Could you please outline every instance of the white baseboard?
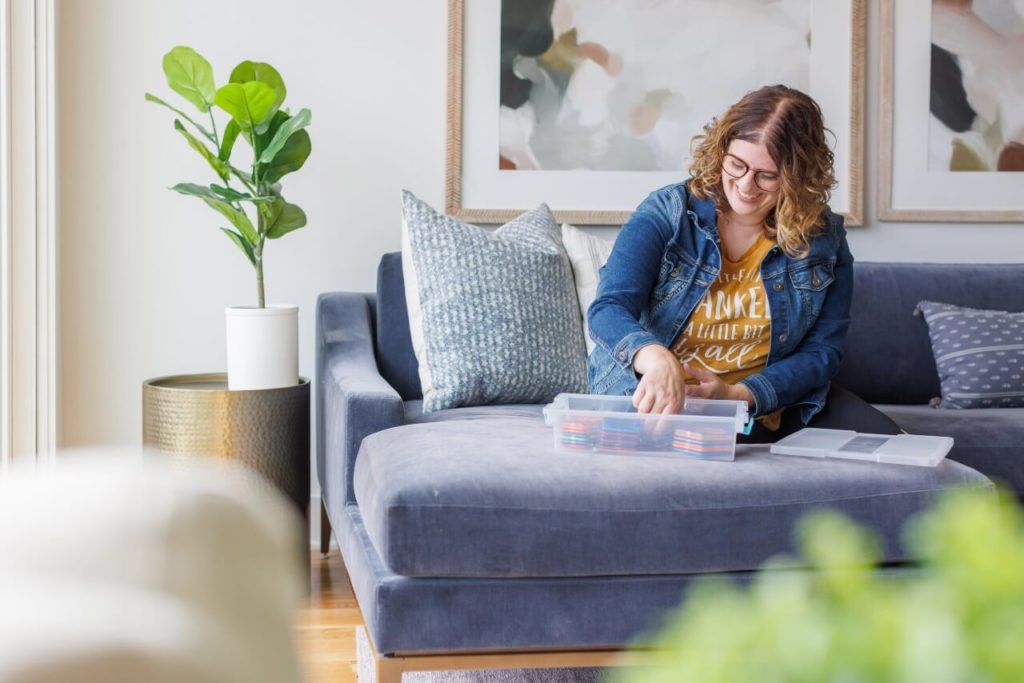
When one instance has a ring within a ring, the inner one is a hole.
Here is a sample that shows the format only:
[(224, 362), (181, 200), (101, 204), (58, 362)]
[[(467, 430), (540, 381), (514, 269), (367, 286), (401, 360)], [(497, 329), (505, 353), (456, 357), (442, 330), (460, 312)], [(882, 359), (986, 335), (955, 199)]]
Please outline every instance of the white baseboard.
[[(311, 496), (310, 500), (309, 515), (310, 547), (318, 549), (320, 545), (321, 515), (321, 496)], [(330, 544), (331, 549), (337, 548), (336, 541), (332, 533)]]

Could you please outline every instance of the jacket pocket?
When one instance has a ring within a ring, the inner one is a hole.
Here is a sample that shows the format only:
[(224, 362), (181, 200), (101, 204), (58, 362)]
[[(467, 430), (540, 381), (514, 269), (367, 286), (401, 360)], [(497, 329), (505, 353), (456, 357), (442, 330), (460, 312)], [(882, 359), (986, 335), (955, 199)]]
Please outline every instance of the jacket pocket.
[(800, 265), (789, 273), (790, 280), (799, 297), (803, 309), (800, 313), (801, 320), (808, 328), (819, 315), (827, 293), (828, 287), (835, 281), (834, 268), (834, 260), (823, 259)]
[(684, 253), (669, 249), (663, 257), (658, 280), (651, 294), (650, 314), (655, 313), (667, 301), (680, 291), (692, 278), (696, 265), (691, 258)]
[(824, 290), (835, 280), (834, 271), (834, 260), (822, 260), (807, 264), (802, 264), (795, 269), (790, 271), (790, 279), (796, 289), (806, 291), (819, 292)]

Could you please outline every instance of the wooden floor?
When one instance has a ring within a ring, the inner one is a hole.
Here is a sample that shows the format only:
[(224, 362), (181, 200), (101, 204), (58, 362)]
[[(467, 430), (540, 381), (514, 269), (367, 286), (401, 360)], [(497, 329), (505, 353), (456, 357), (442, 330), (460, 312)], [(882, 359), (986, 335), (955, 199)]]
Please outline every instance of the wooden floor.
[(307, 605), (300, 612), (296, 626), (296, 641), (306, 674), (306, 683), (353, 683), (357, 680), (356, 663), (355, 628), (363, 624), (338, 548), (332, 548), (328, 558), (323, 559), (318, 551), (313, 551), (311, 557), (311, 590)]

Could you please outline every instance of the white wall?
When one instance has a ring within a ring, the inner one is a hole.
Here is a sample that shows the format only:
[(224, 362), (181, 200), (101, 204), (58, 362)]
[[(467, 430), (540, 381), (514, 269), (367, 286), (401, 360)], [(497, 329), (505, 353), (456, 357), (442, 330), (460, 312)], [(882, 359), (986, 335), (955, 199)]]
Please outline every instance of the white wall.
[[(164, 189), (180, 181), (208, 181), (202, 161), (173, 133), (170, 113), (142, 100), (145, 90), (168, 95), (160, 65), (162, 55), (174, 44), (192, 45), (211, 60), (220, 83), (242, 58), (273, 63), (289, 87), (288, 105), (312, 109), (313, 154), (304, 169), (283, 181), (287, 196), (307, 210), (309, 226), (269, 246), (268, 300), (301, 304), (301, 373), (313, 375), (313, 310), (317, 293), (330, 290), (372, 290), (379, 254), (399, 247), (399, 189), (408, 188), (439, 207), (443, 203), (446, 54), (446, 0), (377, 0), (370, 2), (299, 0), (180, 0), (169, 4), (126, 0), (58, 0), (59, 139), (61, 432), (63, 444), (136, 443), (141, 439), (141, 381), (152, 376), (223, 369), (223, 306), (254, 302), (255, 288), (250, 266), (217, 229), (217, 217), (203, 205)], [(851, 245), (858, 260), (995, 262), (1020, 261), (1024, 255), (1024, 225), (998, 225), (878, 223), (875, 218), (874, 190), (878, 127), (877, 0), (870, 0), (866, 165), (868, 226), (852, 230)]]
[(225, 367), (223, 307), (256, 302), (254, 271), (217, 227), (225, 222), (200, 202), (165, 189), (181, 181), (210, 182), (212, 173), (172, 128), (172, 113), (144, 100), (146, 90), (175, 102), (161, 71), (161, 56), (174, 45), (191, 45), (212, 62), (219, 85), (243, 58), (272, 63), (289, 86), (286, 106), (311, 108), (313, 152), (304, 168), (282, 181), (287, 198), (306, 209), (308, 226), (268, 245), (267, 301), (300, 303), (300, 373), (313, 377), (313, 313), (318, 292), (373, 289), (378, 255), (399, 248), (399, 189), (408, 188), (439, 205), (443, 200), (446, 14), (442, 0), (378, 0), (370, 2), (299, 0), (188, 0), (158, 4), (133, 0), (60, 0), (59, 5), (59, 143), (61, 398), (61, 442), (68, 446), (141, 440), (141, 383), (147, 378), (168, 374), (220, 371)]

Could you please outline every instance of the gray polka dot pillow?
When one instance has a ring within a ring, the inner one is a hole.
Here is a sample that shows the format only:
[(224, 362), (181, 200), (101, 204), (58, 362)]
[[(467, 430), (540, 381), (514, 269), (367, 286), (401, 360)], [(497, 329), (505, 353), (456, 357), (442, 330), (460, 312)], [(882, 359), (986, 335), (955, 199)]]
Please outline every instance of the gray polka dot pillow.
[(1024, 407), (1024, 312), (1015, 313), (1000, 311), (975, 309), (921, 300), (916, 308), (926, 320), (941, 387), (941, 401), (932, 402), (942, 408), (965, 409)]

